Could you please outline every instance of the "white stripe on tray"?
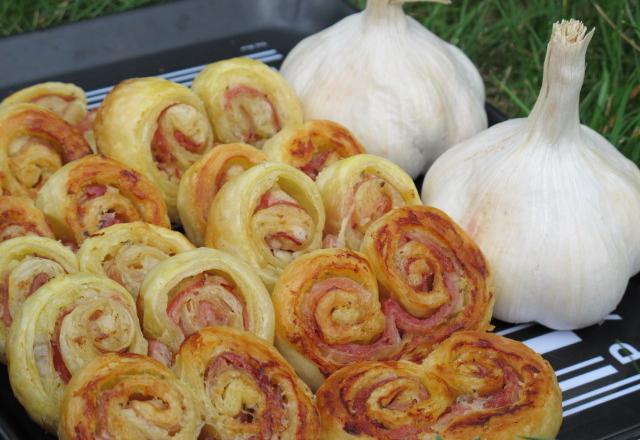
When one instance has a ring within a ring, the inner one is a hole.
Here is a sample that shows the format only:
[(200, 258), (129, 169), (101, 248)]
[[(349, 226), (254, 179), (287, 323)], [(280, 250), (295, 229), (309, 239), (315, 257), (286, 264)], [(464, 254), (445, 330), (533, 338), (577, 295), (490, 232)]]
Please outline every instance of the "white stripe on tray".
[(525, 324), (521, 324), (510, 327), (497, 332), (496, 333), (502, 336), (504, 336), (524, 329), (529, 328), (535, 325), (535, 323), (523, 323)]
[(560, 376), (568, 373), (574, 371), (578, 370), (590, 365), (603, 361), (604, 359), (601, 355), (596, 357), (592, 358), (576, 364), (570, 366), (556, 371), (556, 376)]
[(611, 365), (607, 365), (571, 378), (563, 381), (559, 382), (560, 389), (564, 392), (595, 381), (600, 379), (617, 373), (619, 371)]
[(577, 334), (571, 331), (552, 331), (543, 335), (526, 340), (522, 342), (538, 353), (543, 354), (569, 346), (579, 342), (582, 340)]
[(633, 386), (607, 395), (600, 398), (575, 407), (563, 412), (563, 416), (566, 417), (572, 415), (601, 404), (618, 398), (634, 392), (640, 390), (640, 383)]
[(640, 380), (640, 374), (638, 374), (604, 386), (590, 391), (572, 398), (563, 401), (563, 407), (572, 405), (576, 403), (580, 402), (623, 386)]

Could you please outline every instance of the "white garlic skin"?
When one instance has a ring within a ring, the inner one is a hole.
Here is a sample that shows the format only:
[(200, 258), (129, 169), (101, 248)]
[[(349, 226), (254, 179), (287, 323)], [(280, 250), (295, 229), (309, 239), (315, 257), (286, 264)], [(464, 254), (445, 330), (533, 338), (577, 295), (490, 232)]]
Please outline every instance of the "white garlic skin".
[[(629, 278), (640, 270), (640, 170), (597, 132), (578, 123), (578, 100), (584, 74), (584, 53), (592, 34), (586, 35), (583, 41), (562, 46), (552, 41), (549, 46), (541, 95), (529, 118), (510, 120), (495, 126), (456, 146), (440, 157), (427, 173), (421, 194), (424, 202), (442, 209), (458, 222), (479, 244), (492, 268), (496, 290), (495, 317), (510, 322), (536, 321), (555, 329), (575, 329), (598, 323), (617, 306), (625, 291)], [(568, 52), (567, 48), (582, 43), (581, 52)], [(570, 21), (558, 26), (569, 26), (578, 22)]]
[(403, 12), (400, 2), (391, 3), (387, 0), (369, 0), (365, 11), (349, 16), (332, 26), (303, 40), (292, 50), (283, 63), (281, 72), (292, 85), (303, 103), (305, 119), (330, 119), (345, 125), (363, 144), (369, 153), (384, 157), (398, 164), (414, 178), (425, 170), (445, 149), (487, 128), (487, 119), (484, 107), (484, 85), (477, 69), (460, 49), (442, 40)]

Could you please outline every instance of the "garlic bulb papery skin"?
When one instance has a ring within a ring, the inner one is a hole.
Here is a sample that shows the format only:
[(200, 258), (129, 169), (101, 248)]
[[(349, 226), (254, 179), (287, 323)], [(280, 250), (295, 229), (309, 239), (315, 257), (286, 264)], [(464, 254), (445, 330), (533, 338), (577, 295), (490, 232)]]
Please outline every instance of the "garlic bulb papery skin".
[(586, 49), (592, 36), (580, 21), (572, 20), (554, 24), (544, 66), (544, 76), (539, 97), (529, 117), (503, 122), (454, 147), (439, 158), (427, 173), (422, 190), (423, 201), (444, 210), (462, 226), (479, 244), (493, 269), (496, 295), (494, 317), (511, 322), (536, 321), (554, 329), (575, 329), (597, 323), (616, 307), (624, 293), (630, 277), (640, 270), (640, 170), (602, 136), (579, 122), (579, 96), (584, 77)]
[(330, 27), (303, 40), (289, 54), (282, 65), (281, 72), (292, 85), (302, 101), (306, 120), (329, 119), (345, 125), (363, 144), (369, 153), (384, 157), (396, 163), (414, 178), (421, 173), (446, 149), (486, 128), (487, 120), (484, 104), (484, 85), (477, 69), (460, 49), (442, 40), (403, 12), (402, 1), (382, 0), (368, 0), (365, 10), (347, 17)]

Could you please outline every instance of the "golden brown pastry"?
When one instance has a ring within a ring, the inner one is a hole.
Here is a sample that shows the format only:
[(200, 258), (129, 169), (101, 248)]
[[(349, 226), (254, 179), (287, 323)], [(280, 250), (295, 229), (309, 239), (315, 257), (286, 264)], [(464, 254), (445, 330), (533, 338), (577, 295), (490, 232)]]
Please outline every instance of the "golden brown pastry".
[(379, 299), (377, 282), (372, 267), (363, 255), (351, 250), (334, 248), (318, 250), (301, 256), (288, 266), (279, 279), (272, 293), (272, 297), (276, 314), (276, 346), (294, 367), (303, 380), (315, 389), (323, 382), (324, 378), (346, 365), (364, 360), (387, 359), (399, 356), (402, 345), (401, 337), (392, 319), (386, 316)]
[(303, 114), (301, 103), (292, 88), (280, 74), (261, 62), (247, 58), (233, 58), (208, 65), (198, 74), (193, 83), (192, 88), (204, 101), (217, 141), (223, 143), (240, 142), (260, 146), (283, 128), (289, 125), (302, 124)]
[(3, 193), (11, 195), (24, 195), (35, 198), (39, 190), (54, 172), (68, 162), (78, 159), (92, 153), (91, 148), (80, 132), (55, 113), (36, 104), (17, 104), (0, 108), (0, 181), (2, 181)]
[(182, 346), (176, 360), (175, 372), (194, 392), (197, 407), (205, 424), (198, 438), (222, 440), (249, 439), (316, 440), (319, 433), (318, 417), (312, 394), (274, 347), (247, 332), (225, 327), (208, 327), (191, 336)]
[(53, 239), (36, 236), (22, 236), (0, 243), (0, 362), (6, 363), (6, 341), (10, 325), (26, 298), (32, 294), (51, 279), (59, 275), (67, 273), (74, 273), (78, 271), (78, 264), (76, 256), (72, 251)]
[[(355, 440), (359, 439), (400, 440), (418, 439), (433, 440), (442, 439), (451, 440), (455, 437), (438, 437), (438, 433), (434, 428), (434, 424), (455, 402), (456, 396), (444, 380), (419, 365), (406, 361), (367, 361), (348, 366), (331, 375), (317, 391), (317, 405), (321, 422), (321, 440)], [(474, 440), (473, 435), (464, 440)], [(494, 439), (483, 435), (483, 439)]]
[(213, 135), (203, 103), (198, 96), (185, 86), (161, 78), (150, 77), (125, 80), (116, 86), (107, 96), (97, 112), (94, 124), (94, 134), (99, 152), (106, 156), (126, 164), (146, 177), (162, 192), (168, 207), (170, 216), (173, 221), (178, 222), (176, 202), (179, 181), (186, 169), (213, 146)]
[(271, 288), (284, 268), (298, 256), (320, 247), (325, 218), (323, 204), (317, 188), (309, 177), (300, 171), (288, 165), (274, 162), (266, 162), (249, 169), (224, 185), (214, 200), (210, 210), (204, 243), (210, 247), (217, 248), (243, 259), (259, 273), (267, 288)]
[(317, 392), (317, 402), (322, 428), (321, 439), (334, 440), (376, 439), (385, 440), (410, 439), (431, 439), (466, 440), (473, 439), (510, 440), (518, 438), (555, 438), (562, 422), (561, 394), (553, 369), (544, 359), (523, 344), (494, 334), (472, 331), (463, 331), (455, 334), (440, 344), (421, 365), (405, 361), (363, 362), (348, 366), (331, 375)]
[(481, 251), (472, 239), (446, 214), (435, 208), (423, 206), (407, 206), (392, 210), (370, 226), (362, 243), (362, 251), (368, 258), (378, 279), (387, 310), (404, 336), (403, 358), (418, 361), (424, 358), (433, 345), (458, 330), (488, 330), (494, 299), (489, 269)]
[(87, 112), (84, 118), (75, 125), (76, 129), (80, 132), (89, 144), (93, 152), (93, 153), (97, 153), (97, 147), (96, 145), (94, 131), (93, 131), (95, 119), (97, 113), (97, 109), (92, 109)]
[(79, 123), (87, 114), (87, 99), (83, 90), (74, 84), (57, 82), (44, 82), (20, 90), (14, 93), (3, 100), (0, 106), (9, 106), (22, 103), (30, 103), (39, 105), (57, 114), (70, 124), (75, 125)]
[(172, 371), (147, 356), (111, 353), (95, 359), (72, 378), (65, 392), (62, 405), (58, 436), (62, 440), (115, 439), (140, 440), (150, 439), (159, 440), (196, 440), (201, 425), (192, 392)]
[(493, 334), (473, 331), (464, 331), (456, 333), (441, 343), (424, 362), (423, 366), (445, 380), (456, 395), (455, 403), (439, 418), (434, 426), (443, 438), (455, 440), (481, 437), (486, 439), (509, 440), (522, 437), (555, 438), (562, 422), (561, 393), (552, 367), (539, 355), (522, 343)]
[(204, 247), (179, 254), (163, 261), (146, 275), (138, 301), (138, 310), (144, 333), (150, 342), (150, 355), (170, 366), (174, 357), (186, 337), (207, 326), (228, 326), (248, 331), (273, 344), (274, 330), (274, 312), (269, 294), (255, 271), (239, 259), (220, 251)]
[(225, 183), (233, 177), (245, 171), (255, 165), (266, 161), (266, 156), (259, 150), (247, 144), (236, 143), (219, 145), (203, 156), (186, 171), (180, 182), (177, 199), (177, 205), (182, 225), (187, 235), (192, 242), (199, 246), (203, 246), (205, 233), (210, 207), (214, 198)]
[(28, 235), (33, 235), (54, 238), (53, 232), (47, 223), (43, 214), (39, 209), (35, 207), (34, 203), (29, 197), (11, 196), (0, 196), (0, 242), (13, 238)]
[(169, 228), (170, 224), (165, 203), (159, 190), (143, 176), (130, 168), (114, 160), (97, 155), (91, 155), (66, 165), (55, 173), (40, 190), (36, 204), (43, 212), (58, 238), (79, 245), (87, 238), (99, 230), (117, 223), (124, 223), (136, 221), (142, 221)]
[(107, 352), (129, 352), (147, 354), (147, 342), (144, 338), (137, 319), (134, 301), (130, 295), (122, 286), (107, 278), (85, 273), (78, 273), (69, 275), (61, 275), (50, 281), (27, 298), (15, 317), (9, 332), (8, 349), (9, 379), (15, 395), (34, 421), (51, 432), (56, 432), (64, 389), (71, 378), (93, 359)]
[(263, 150), (270, 160), (283, 162), (298, 168), (314, 180), (322, 169), (341, 159), (359, 154), (367, 153), (364, 148), (353, 135), (343, 126), (335, 122), (327, 120), (310, 120), (298, 126), (287, 126), (264, 144)]
[(358, 251), (363, 237), (370, 224), (390, 210), (400, 206), (422, 204), (412, 178), (395, 164), (381, 157), (363, 154), (340, 160), (323, 169), (316, 181), (322, 195), (327, 217), (325, 227), (325, 247), (345, 247)]
[(77, 252), (81, 271), (109, 277), (123, 286), (136, 299), (145, 276), (150, 271), (160, 262), (174, 255), (195, 248), (181, 233), (148, 223), (137, 221), (130, 223), (116, 224), (100, 230), (84, 241)]

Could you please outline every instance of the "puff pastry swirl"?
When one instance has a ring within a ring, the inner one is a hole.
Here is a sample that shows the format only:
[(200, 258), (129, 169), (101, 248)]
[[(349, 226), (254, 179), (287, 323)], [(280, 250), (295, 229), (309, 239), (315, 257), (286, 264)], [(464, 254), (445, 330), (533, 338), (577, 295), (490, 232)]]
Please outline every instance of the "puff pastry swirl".
[(263, 150), (270, 160), (283, 162), (296, 167), (315, 180), (319, 172), (327, 166), (341, 159), (366, 152), (364, 148), (352, 134), (343, 126), (335, 122), (327, 120), (310, 120), (298, 126), (287, 126), (264, 144)]
[(71, 378), (93, 359), (107, 352), (130, 352), (146, 354), (147, 346), (137, 319), (135, 305), (129, 293), (118, 284), (107, 278), (84, 273), (58, 276), (43, 286), (27, 298), (12, 323), (9, 335), (8, 355), (10, 383), (16, 397), (25, 408), (33, 420), (51, 432), (56, 432), (64, 388)]
[(249, 331), (272, 344), (274, 331), (274, 311), (269, 294), (257, 274), (242, 261), (221, 251), (205, 248), (200, 248), (179, 254), (160, 263), (146, 276), (138, 301), (139, 313), (145, 335), (151, 341), (150, 354), (167, 365), (171, 365), (175, 354), (186, 337), (207, 326), (227, 326)]
[(435, 208), (423, 206), (405, 206), (391, 211), (376, 221), (369, 227), (362, 244), (362, 251), (370, 261), (378, 279), (388, 312), (392, 316), (404, 339), (403, 358), (415, 361), (419, 361), (426, 356), (433, 345), (459, 330), (486, 330), (490, 328), (489, 324), (494, 302), (490, 271), (482, 252), (472, 239), (445, 213)]
[(417, 190), (410, 176), (395, 164), (383, 158), (366, 154), (360, 154), (338, 161), (323, 169), (316, 181), (321, 193), (326, 212), (325, 239), (325, 247), (345, 247), (359, 251), (363, 236), (371, 223), (392, 209), (400, 206), (421, 204)]
[(240, 174), (255, 165), (266, 161), (266, 156), (259, 150), (247, 144), (235, 143), (219, 145), (208, 153), (204, 155), (186, 171), (180, 182), (177, 200), (178, 209), (182, 225), (187, 235), (192, 242), (199, 246), (203, 245), (205, 232), (210, 208), (214, 198), (225, 183), (232, 178)]
[[(317, 391), (317, 404), (321, 422), (321, 440), (370, 440), (374, 439), (383, 440), (436, 440), (440, 439), (453, 440), (454, 437), (441, 437), (434, 428), (434, 423), (447, 412), (454, 403), (456, 396), (444, 380), (421, 366), (407, 361), (368, 361), (350, 365), (338, 371), (329, 377)], [(494, 438), (482, 436), (486, 440)], [(464, 439), (472, 440), (473, 436)]]
[(149, 77), (125, 80), (116, 86), (107, 96), (98, 110), (94, 124), (94, 134), (99, 152), (109, 157), (126, 164), (143, 175), (157, 186), (163, 194), (173, 221), (178, 221), (176, 202), (179, 181), (186, 169), (213, 146), (213, 135), (203, 103), (198, 96), (185, 86), (161, 78)]
[(58, 238), (78, 245), (91, 235), (99, 230), (117, 223), (125, 223), (139, 220), (168, 228), (170, 224), (165, 203), (159, 190), (142, 175), (114, 160), (97, 155), (91, 155), (67, 164), (53, 175), (39, 192), (36, 205), (42, 210)]
[(464, 439), (478, 437), (500, 440), (508, 440), (521, 437), (556, 438), (562, 422), (562, 403), (561, 392), (552, 367), (539, 355), (522, 343), (495, 334), (473, 331), (461, 331), (442, 342), (424, 361), (423, 366), (445, 380), (456, 396), (455, 402), (437, 421), (433, 427), (446, 439)]
[(90, 146), (80, 132), (55, 113), (35, 104), (18, 104), (0, 108), (0, 176), (4, 194), (25, 195), (35, 199), (38, 192), (54, 172), (67, 163), (92, 153)]
[(193, 83), (192, 88), (203, 100), (217, 140), (222, 143), (240, 142), (260, 146), (267, 140), (289, 124), (302, 124), (303, 116), (302, 106), (293, 89), (280, 74), (261, 62), (247, 58), (233, 58), (208, 65), (198, 74)]
[(38, 209), (30, 198), (18, 196), (0, 196), (0, 242), (13, 238), (28, 235), (33, 235), (54, 238), (53, 232), (49, 226), (42, 212)]
[(374, 359), (388, 359), (398, 356), (402, 347), (402, 338), (392, 319), (385, 314), (378, 293), (378, 286), (372, 267), (362, 254), (346, 249), (333, 248), (317, 250), (298, 258), (283, 272), (272, 293), (276, 317), (276, 345), (294, 367), (303, 380), (315, 389), (332, 373), (344, 366), (355, 362)]
[(274, 347), (267, 344), (262, 340), (247, 332), (225, 327), (208, 327), (191, 336), (182, 346), (176, 360), (175, 372), (194, 392), (197, 407), (205, 424), (199, 438), (225, 440), (256, 438), (291, 440), (296, 439), (313, 440), (318, 438), (319, 430), (318, 417), (312, 394)]
[(78, 271), (78, 262), (74, 253), (69, 249), (53, 239), (36, 236), (22, 236), (0, 243), (0, 361), (6, 363), (6, 341), (10, 326), (13, 320), (26, 298), (32, 294), (51, 279), (59, 275), (67, 273), (74, 273)]
[(288, 165), (274, 162), (267, 162), (255, 166), (228, 182), (219, 192), (211, 206), (205, 238), (206, 246), (220, 249), (243, 259), (258, 272), (267, 287), (271, 288), (286, 265), (302, 254), (320, 248), (325, 217), (323, 204), (317, 188), (309, 177), (300, 171)]
[(79, 87), (71, 83), (51, 82), (41, 83), (19, 90), (6, 98), (0, 104), (2, 106), (8, 106), (23, 103), (30, 103), (39, 105), (57, 114), (70, 124), (75, 125), (79, 124), (85, 117), (87, 113), (87, 99), (84, 91)]
[(555, 438), (562, 422), (561, 394), (553, 369), (543, 358), (523, 344), (494, 334), (474, 331), (463, 331), (455, 334), (440, 344), (421, 365), (404, 361), (364, 362), (348, 366), (329, 377), (317, 392), (317, 401), (322, 427), (322, 438), (334, 440), (349, 439), (440, 439), (455, 440), (481, 439), (511, 440), (517, 438)]
[(160, 262), (174, 255), (195, 248), (180, 232), (147, 223), (137, 221), (130, 223), (115, 224), (97, 232), (83, 242), (77, 253), (81, 271), (109, 277), (123, 286), (136, 300), (145, 275), (150, 271)]
[(96, 359), (90, 363), (78, 374), (73, 377), (66, 390), (61, 410), (61, 419), (58, 432), (60, 440), (109, 439), (118, 439), (139, 440), (147, 439), (162, 440), (192, 440), (197, 438), (200, 422), (191, 390), (178, 379), (172, 371), (148, 357), (134, 354), (119, 354), (111, 353)]

